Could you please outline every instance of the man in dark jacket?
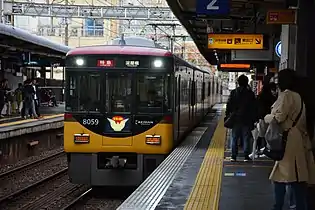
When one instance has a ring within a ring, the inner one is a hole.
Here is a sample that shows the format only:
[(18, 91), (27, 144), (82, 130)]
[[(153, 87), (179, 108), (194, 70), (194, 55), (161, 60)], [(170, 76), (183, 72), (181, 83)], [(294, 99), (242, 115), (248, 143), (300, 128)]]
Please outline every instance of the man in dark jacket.
[(254, 128), (254, 124), (257, 119), (257, 106), (256, 102), (255, 95), (252, 90), (248, 86), (248, 79), (246, 75), (241, 75), (238, 79), (238, 83), (239, 87), (234, 90), (232, 90), (227, 103), (226, 111), (226, 115), (225, 120), (233, 113), (234, 117), (232, 129), (232, 154), (231, 161), (236, 161), (238, 153), (238, 138), (243, 142), (243, 146), (245, 158), (244, 162), (245, 161), (249, 161), (250, 147), (252, 136), (251, 132)]

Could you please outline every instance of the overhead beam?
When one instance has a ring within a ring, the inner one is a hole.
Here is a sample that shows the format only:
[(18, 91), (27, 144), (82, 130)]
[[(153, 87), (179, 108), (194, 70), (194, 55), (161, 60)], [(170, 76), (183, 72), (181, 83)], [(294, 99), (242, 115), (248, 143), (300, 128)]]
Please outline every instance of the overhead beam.
[(172, 12), (169, 7), (147, 7), (125, 6), (100, 6), (78, 5), (51, 4), (38, 3), (26, 2), (20, 2), (4, 1), (4, 14), (7, 15), (32, 16), (50, 17), (69, 18), (85, 18), (102, 19), (125, 20), (139, 20), (162, 21), (177, 21), (177, 19)]

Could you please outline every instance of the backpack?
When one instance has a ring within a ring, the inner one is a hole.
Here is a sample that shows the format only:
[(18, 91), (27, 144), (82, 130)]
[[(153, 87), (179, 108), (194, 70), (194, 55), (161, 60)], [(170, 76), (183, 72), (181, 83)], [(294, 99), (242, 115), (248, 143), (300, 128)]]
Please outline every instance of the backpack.
[[(290, 130), (284, 131), (280, 125), (276, 120), (274, 117), (270, 123), (269, 123), (265, 136), (265, 138), (267, 145), (263, 153), (264, 154), (268, 157), (275, 161), (279, 161), (283, 159), (285, 152), (288, 134)], [(295, 127), (298, 121), (301, 116), (303, 109), (303, 102), (301, 97), (301, 107), (300, 111), (298, 115), (293, 123), (291, 128)]]

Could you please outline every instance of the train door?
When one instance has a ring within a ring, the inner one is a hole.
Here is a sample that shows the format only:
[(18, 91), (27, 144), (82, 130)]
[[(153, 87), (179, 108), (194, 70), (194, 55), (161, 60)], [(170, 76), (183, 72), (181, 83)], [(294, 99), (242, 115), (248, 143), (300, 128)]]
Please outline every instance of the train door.
[(104, 134), (102, 144), (104, 146), (131, 146), (133, 142), (132, 141), (132, 129), (133, 123), (132, 106), (134, 98), (132, 93), (133, 79), (133, 74), (126, 72), (107, 72), (103, 81), (105, 91), (104, 100), (105, 107), (104, 114), (104, 119), (105, 123)]
[(201, 113), (202, 111), (202, 116), (204, 116), (205, 112), (205, 104), (206, 102), (205, 97), (206, 99), (205, 94), (205, 90), (206, 86), (205, 81), (205, 76), (206, 75), (202, 74), (202, 97), (201, 95), (202, 99), (202, 109)]
[(192, 120), (193, 124), (192, 122), (193, 126), (195, 122), (195, 117), (197, 116), (195, 114), (196, 110), (195, 112), (196, 108), (195, 106), (196, 92), (196, 83), (193, 75), (193, 79), (191, 83), (191, 96), (190, 100), (191, 112)]
[(176, 73), (175, 74), (174, 84), (174, 89), (175, 93), (174, 98), (175, 103), (174, 104), (174, 125), (173, 130), (174, 134), (174, 140), (177, 141), (179, 137), (179, 130), (180, 126), (179, 122), (180, 118), (180, 101), (179, 103), (180, 95), (180, 90), (179, 86), (180, 82), (180, 75)]

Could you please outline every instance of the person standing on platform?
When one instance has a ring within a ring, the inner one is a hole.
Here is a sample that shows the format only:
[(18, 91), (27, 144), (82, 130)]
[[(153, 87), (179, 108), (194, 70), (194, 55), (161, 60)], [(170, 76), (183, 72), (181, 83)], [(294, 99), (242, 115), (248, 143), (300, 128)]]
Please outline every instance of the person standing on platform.
[(18, 87), (15, 91), (15, 98), (16, 100), (18, 113), (22, 113), (21, 112), (23, 105), (23, 86), (21, 82), (20, 84), (19, 82)]
[[(315, 182), (315, 166), (311, 143), (309, 136), (307, 127), (305, 101), (297, 91), (296, 85), (297, 78), (294, 70), (286, 69), (279, 72), (278, 77), (278, 83), (280, 91), (279, 95), (271, 110), (271, 113), (265, 116), (264, 119), (266, 123), (270, 123), (274, 118), (279, 124), (283, 130), (288, 131), (284, 155), (281, 161), (276, 161), (269, 178), (274, 182), (274, 189), (275, 203), (272, 210), (282, 210), (284, 203), (286, 191), (286, 186), (289, 185), (294, 196), (296, 206), (296, 210), (307, 210), (307, 184)], [(292, 126), (295, 121), (295, 125), (293, 128)]]
[(2, 111), (4, 107), (5, 103), (5, 99), (6, 91), (4, 87), (4, 83), (5, 82), (1, 81), (0, 86), (0, 116), (3, 117), (5, 116), (2, 115)]
[(40, 106), (39, 93), (36, 79), (33, 79), (32, 82), (32, 86), (34, 90), (34, 104), (37, 117), (40, 117), (39, 106)]
[(230, 120), (230, 126), (232, 130), (232, 154), (231, 161), (236, 161), (238, 154), (238, 140), (240, 139), (243, 143), (243, 148), (245, 157), (244, 161), (249, 161), (250, 147), (252, 136), (251, 132), (254, 128), (254, 124), (257, 118), (257, 108), (255, 95), (252, 90), (248, 86), (248, 77), (242, 74), (238, 79), (238, 87), (231, 91), (227, 104), (226, 110), (225, 123)]
[(29, 115), (33, 117), (33, 118), (37, 118), (36, 109), (35, 111), (34, 102), (34, 90), (32, 86), (32, 84), (30, 80), (26, 80), (25, 83), (23, 90), (23, 107), (21, 113), (22, 113), (22, 117), (26, 119)]
[[(258, 125), (260, 129), (258, 129), (258, 133), (257, 144), (256, 148), (257, 152), (255, 152), (255, 157), (256, 155), (258, 156), (262, 155), (263, 149), (264, 151), (265, 143), (266, 143), (264, 138), (265, 132), (267, 126), (264, 122), (263, 120), (266, 115), (270, 113), (271, 113), (271, 108), (274, 103), (277, 99), (277, 87), (275, 83), (271, 82), (269, 84), (269, 80), (267, 80), (263, 86), (262, 90), (258, 96), (257, 95), (258, 115), (259, 124)], [(253, 158), (253, 152), (250, 156), (250, 158)]]

